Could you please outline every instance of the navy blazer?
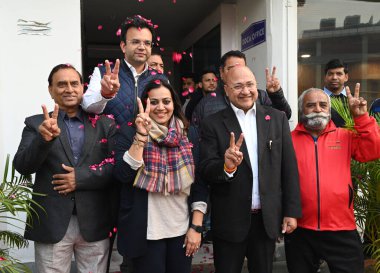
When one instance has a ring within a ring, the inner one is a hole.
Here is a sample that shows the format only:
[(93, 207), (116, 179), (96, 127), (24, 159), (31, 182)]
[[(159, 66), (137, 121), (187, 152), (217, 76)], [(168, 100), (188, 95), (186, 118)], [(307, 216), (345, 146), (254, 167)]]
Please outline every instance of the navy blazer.
[[(230, 179), (224, 174), (224, 155), (229, 146), (230, 138), (230, 132), (234, 132), (237, 140), (242, 131), (234, 111), (229, 105), (225, 110), (205, 118), (201, 124), (200, 172), (201, 178), (210, 184), (211, 214), (213, 235), (225, 240), (233, 242), (242, 242), (248, 234), (251, 222), (251, 209), (253, 176), (250, 161), (246, 144), (243, 142), (241, 149), (245, 158), (238, 167), (234, 177)], [(283, 216), (297, 218), (301, 216), (301, 210), (298, 172), (295, 154), (292, 143), (288, 121), (286, 115), (282, 112), (267, 106), (256, 104), (256, 113), (258, 148), (258, 162), (259, 188), (263, 220), (266, 231), (269, 237), (274, 239), (280, 234)]]
[[(24, 238), (38, 242), (53, 244), (59, 242), (66, 233), (75, 203), (81, 236), (88, 242), (99, 241), (107, 238), (112, 228), (110, 193), (114, 180), (112, 178), (113, 164), (106, 164), (93, 170), (89, 166), (101, 163), (104, 159), (112, 157), (116, 131), (114, 121), (104, 116), (99, 117), (94, 127), (89, 118), (91, 116), (83, 111), (84, 133), (84, 143), (82, 153), (78, 163), (74, 165), (74, 160), (63, 119), (63, 113), (61, 110), (58, 117), (58, 125), (61, 130), (60, 136), (47, 143), (41, 136), (38, 129), (44, 118), (43, 114), (26, 118), (21, 142), (14, 159), (14, 165), (17, 171), (23, 175), (36, 173), (33, 192), (44, 194), (43, 196), (34, 195), (32, 199), (42, 206), (44, 211), (32, 204), (32, 208), (38, 212), (26, 220), (30, 225), (26, 226)], [(76, 190), (66, 195), (59, 194), (54, 188), (52, 175), (63, 173), (62, 164), (74, 167), (75, 171)], [(109, 141), (100, 141), (105, 138)]]

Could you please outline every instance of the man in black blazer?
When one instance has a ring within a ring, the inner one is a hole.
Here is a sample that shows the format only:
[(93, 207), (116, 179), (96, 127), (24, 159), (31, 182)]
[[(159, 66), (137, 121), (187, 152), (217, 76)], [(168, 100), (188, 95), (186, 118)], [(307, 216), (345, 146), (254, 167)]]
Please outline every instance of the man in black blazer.
[[(240, 273), (245, 257), (247, 257), (249, 273), (267, 273), (272, 272), (272, 264), (276, 238), (282, 233), (291, 233), (297, 226), (296, 218), (301, 217), (300, 195), (299, 190), (297, 164), (291, 139), (288, 121), (284, 113), (273, 108), (255, 103), (258, 96), (255, 77), (247, 66), (236, 66), (228, 72), (225, 84), (225, 90), (230, 102), (229, 108), (208, 117), (201, 123), (201, 158), (200, 171), (202, 178), (210, 184), (210, 191), (214, 254), (214, 261), (216, 273)], [(235, 144), (235, 137), (239, 139)]]
[(76, 69), (70, 65), (63, 64), (55, 66), (49, 76), (49, 91), (56, 104), (53, 112), (49, 114), (44, 104), (42, 114), (26, 118), (21, 142), (14, 159), (14, 165), (17, 171), (24, 175), (36, 173), (33, 191), (43, 195), (34, 195), (33, 200), (44, 208), (42, 210), (34, 204), (30, 204), (37, 213), (27, 220), (28, 224), (25, 231), (25, 238), (35, 241), (35, 258), (37, 272), (70, 272), (71, 258), (74, 252), (78, 272), (106, 272), (109, 244), (109, 235), (112, 230), (112, 224), (109, 195), (112, 185), (113, 157), (112, 159), (115, 130), (114, 122), (112, 117), (100, 116), (91, 116), (83, 111), (80, 107), (83, 91), (82, 77)]

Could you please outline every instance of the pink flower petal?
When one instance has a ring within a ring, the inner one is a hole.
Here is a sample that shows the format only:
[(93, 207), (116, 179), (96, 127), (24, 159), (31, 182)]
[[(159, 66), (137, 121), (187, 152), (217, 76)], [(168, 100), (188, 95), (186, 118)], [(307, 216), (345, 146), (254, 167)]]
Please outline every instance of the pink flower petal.
[(211, 92), (211, 94), (210, 94), (212, 97), (216, 97), (216, 93), (215, 92)]
[(191, 93), (195, 92), (194, 91), (194, 88), (193, 87), (189, 87), (188, 91)]
[(172, 72), (170, 71), (166, 72), (169, 74), (167, 75), (172, 75)]
[(102, 30), (103, 28), (103, 26), (102, 25), (98, 25), (97, 28), (98, 30)]
[(128, 122), (127, 124), (128, 126), (132, 126), (132, 122)]
[(155, 71), (151, 71), (151, 75), (153, 75), (153, 76), (157, 74)]
[(172, 3), (175, 4), (176, 4), (176, 0), (172, 0)]
[(190, 51), (189, 55), (192, 59), (193, 56), (192, 53)]
[(157, 36), (157, 41), (160, 41), (160, 36)]
[(84, 129), (84, 125), (81, 125), (77, 127), (80, 129)]
[(120, 36), (121, 34), (121, 29), (119, 28), (116, 33), (116, 36)]
[(154, 25), (153, 28), (156, 29), (158, 28), (158, 25)]
[(154, 81), (155, 83), (159, 85), (160, 83), (161, 85), (161, 81), (158, 79)]
[(172, 59), (174, 63), (180, 63), (180, 62), (182, 59), (182, 55), (180, 53), (174, 52), (172, 54)]
[(114, 234), (115, 233), (117, 232), (117, 228), (115, 226), (113, 229)]
[(269, 115), (266, 115), (265, 118), (265, 120), (269, 121), (271, 118)]
[(162, 46), (160, 49), (161, 52), (164, 52), (165, 50)]
[(184, 97), (188, 95), (190, 93), (188, 91), (184, 91), (183, 93), (182, 91), (182, 96), (184, 96)]

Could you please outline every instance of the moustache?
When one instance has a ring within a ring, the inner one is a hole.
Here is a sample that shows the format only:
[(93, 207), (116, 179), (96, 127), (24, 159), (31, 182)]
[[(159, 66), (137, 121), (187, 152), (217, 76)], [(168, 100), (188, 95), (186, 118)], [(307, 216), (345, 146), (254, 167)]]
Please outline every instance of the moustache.
[(311, 114), (303, 115), (308, 119), (312, 119), (321, 118), (328, 119), (330, 116), (330, 114), (322, 113), (309, 113)]

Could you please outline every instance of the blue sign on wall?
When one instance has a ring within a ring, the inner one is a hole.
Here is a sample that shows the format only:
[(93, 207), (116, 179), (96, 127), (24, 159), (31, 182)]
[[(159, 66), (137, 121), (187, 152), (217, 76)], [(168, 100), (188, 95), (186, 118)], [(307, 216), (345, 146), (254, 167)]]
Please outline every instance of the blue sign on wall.
[(263, 20), (251, 24), (241, 35), (241, 51), (244, 51), (266, 41), (266, 25), (265, 20)]

